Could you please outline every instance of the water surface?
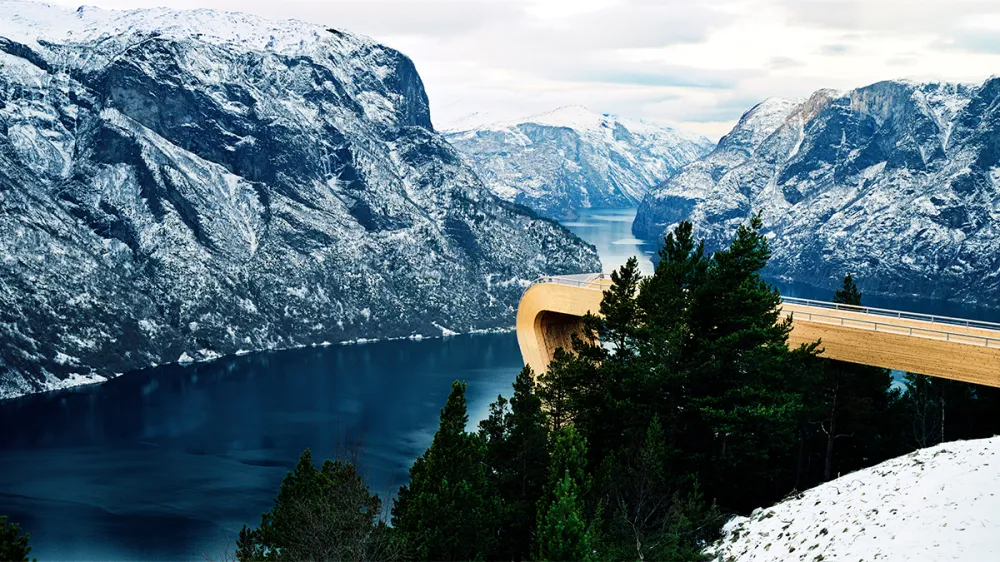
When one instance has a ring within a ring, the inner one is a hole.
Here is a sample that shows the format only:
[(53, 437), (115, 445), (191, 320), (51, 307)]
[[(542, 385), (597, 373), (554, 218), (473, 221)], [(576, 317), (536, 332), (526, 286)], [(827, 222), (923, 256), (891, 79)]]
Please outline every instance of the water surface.
[(260, 513), (268, 508), (284, 474), (305, 448), (312, 448), (316, 457), (356, 455), (373, 486), (385, 495), (406, 481), (408, 466), (429, 445), (452, 380), (467, 380), (470, 416), (474, 421), (485, 417), (488, 404), (501, 392), (508, 396), (521, 362), (514, 333), (420, 341), (395, 341), (251, 355), (187, 367), (171, 366), (129, 374), (104, 384), (71, 391), (23, 398), (0, 404), (0, 513), (8, 514), (32, 534), (33, 553), (41, 560), (164, 560), (218, 558), (231, 544), (243, 523), (258, 524)]
[(655, 245), (635, 238), (632, 234), (631, 227), (637, 212), (635, 208), (626, 209), (582, 209), (578, 211), (579, 218), (562, 224), (581, 238), (595, 245), (602, 262), (604, 272), (609, 273), (624, 264), (629, 257), (636, 256), (639, 260), (640, 271), (645, 275), (653, 273), (653, 264), (651, 260), (657, 249)]

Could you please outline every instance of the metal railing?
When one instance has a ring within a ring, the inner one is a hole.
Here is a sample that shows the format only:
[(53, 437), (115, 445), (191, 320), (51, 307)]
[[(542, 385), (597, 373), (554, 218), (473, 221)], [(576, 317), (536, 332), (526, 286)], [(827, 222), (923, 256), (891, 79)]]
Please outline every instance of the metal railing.
[(1000, 348), (1000, 332), (996, 338), (972, 334), (925, 328), (858, 318), (820, 314), (806, 311), (791, 311), (792, 320), (802, 320), (831, 325), (835, 325), (886, 333), (973, 345), (988, 347)]
[(867, 314), (923, 321), (934, 323), (947, 324), (972, 328), (979, 328), (993, 330), (1000, 330), (1000, 323), (952, 317), (879, 308), (865, 306), (849, 305), (816, 300), (787, 297), (782, 297), (782, 301), (791, 304), (798, 304), (809, 306)]
[(539, 276), (531, 285), (545, 283), (579, 287), (588, 289), (603, 290), (609, 286), (606, 282), (600, 282), (608, 277), (603, 273), (599, 274), (572, 275), (570, 276)]
[[(926, 328), (842, 315), (823, 314), (807, 311), (789, 311), (793, 319), (865, 329), (873, 331), (989, 347), (1000, 348), (1000, 323), (863, 306), (841, 304), (823, 301), (790, 297), (783, 297), (782, 302), (790, 304), (904, 320), (911, 320), (947, 326), (954, 326), (996, 331), (996, 337), (950, 331), (946, 329)], [(564, 276), (540, 276), (531, 284), (549, 283), (604, 291), (608, 287), (607, 277), (604, 273)]]

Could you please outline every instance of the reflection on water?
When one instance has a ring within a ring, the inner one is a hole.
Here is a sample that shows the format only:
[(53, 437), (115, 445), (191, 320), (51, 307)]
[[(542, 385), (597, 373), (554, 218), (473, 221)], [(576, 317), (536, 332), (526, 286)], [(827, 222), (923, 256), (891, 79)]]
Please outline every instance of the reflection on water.
[(0, 512), (10, 515), (32, 534), (33, 554), (42, 559), (190, 559), (220, 555), (244, 523), (257, 524), (261, 512), (268, 508), (283, 476), (304, 448), (311, 447), (317, 457), (360, 453), (359, 461), (374, 487), (384, 494), (406, 481), (408, 465), (429, 445), (452, 380), (468, 380), (469, 410), (473, 423), (486, 416), (488, 404), (500, 393), (508, 394), (521, 363), (514, 333), (419, 341), (398, 341), (254, 355), (187, 367), (170, 366), (128, 375), (102, 385), (62, 393), (28, 397), (0, 404)]
[(600, 256), (605, 273), (609, 273), (625, 263), (628, 258), (634, 256), (639, 258), (640, 271), (646, 275), (651, 274), (653, 270), (652, 258), (656, 250), (656, 246), (633, 237), (631, 229), (637, 209), (582, 209), (578, 211), (578, 217), (575, 221), (561, 223), (579, 237), (595, 245)]

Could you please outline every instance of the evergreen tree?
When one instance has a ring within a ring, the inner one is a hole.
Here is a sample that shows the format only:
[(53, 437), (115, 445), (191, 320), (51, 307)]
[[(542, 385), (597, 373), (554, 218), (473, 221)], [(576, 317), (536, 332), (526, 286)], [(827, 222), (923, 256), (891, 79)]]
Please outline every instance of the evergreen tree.
[(372, 494), (352, 463), (326, 460), (319, 471), (313, 464), (310, 451), (302, 452), (297, 467), (283, 481), (271, 510), (263, 514), (259, 529), (249, 529), (245, 525), (239, 534), (236, 557), (240, 561), (285, 560), (386, 560), (398, 558), (400, 553), (392, 539), (391, 530), (381, 519), (381, 501), (377, 494)]
[(684, 350), (683, 383), (689, 395), (681, 432), (681, 447), (689, 453), (708, 493), (722, 505), (740, 510), (753, 508), (782, 493), (788, 468), (794, 461), (793, 452), (803, 408), (801, 380), (815, 353), (815, 344), (790, 353), (786, 345), (791, 325), (789, 318), (780, 318), (780, 294), (760, 277), (770, 255), (767, 239), (761, 231), (763, 224), (759, 213), (748, 224), (740, 226), (730, 247), (715, 252), (706, 270), (703, 282), (694, 287), (692, 296), (691, 335)]
[(569, 560), (592, 560), (593, 554), (589, 527), (585, 519), (583, 498), (586, 487), (586, 441), (570, 425), (556, 432), (549, 474), (550, 494), (542, 503), (540, 511), (537, 547), (538, 558), (542, 560), (564, 561)]
[(623, 435), (638, 427), (643, 428), (648, 404), (654, 398), (645, 396), (645, 370), (638, 364), (641, 329), (645, 324), (645, 314), (637, 300), (637, 291), (642, 280), (635, 257), (611, 274), (612, 284), (605, 292), (600, 307), (600, 316), (588, 314), (584, 317), (582, 333), (573, 336), (573, 350), (557, 349), (548, 371), (540, 378), (541, 386), (539, 392), (555, 430), (570, 422), (587, 438), (590, 460), (595, 466), (617, 446)]
[(849, 272), (845, 277), (841, 288), (836, 291), (833, 300), (834, 303), (852, 306), (861, 306), (862, 302), (862, 294), (853, 279), (852, 275)]
[(523, 560), (529, 557), (535, 543), (537, 504), (542, 495), (547, 478), (549, 454), (547, 448), (548, 431), (546, 417), (539, 398), (536, 394), (533, 372), (526, 366), (515, 379), (513, 396), (509, 403), (501, 396), (492, 406), (490, 416), (480, 424), (480, 435), (485, 441), (489, 485), (500, 501), (496, 519), (497, 543), (487, 559)]
[(489, 490), (485, 468), (485, 447), (482, 437), (465, 431), (468, 420), (465, 392), (466, 383), (456, 381), (441, 413), (439, 426), (431, 445), (423, 456), (417, 459), (410, 471), (411, 482), (400, 489), (399, 498), (393, 509), (393, 524), (406, 542), (410, 554), (421, 559), (440, 560), (466, 560), (486, 557), (492, 550), (496, 537), (491, 531), (494, 527), (498, 500)]
[(28, 534), (21, 535), (21, 528), (17, 523), (9, 522), (7, 516), (0, 516), (0, 560), (4, 561), (19, 562), (28, 562), (31, 549)]
[(605, 558), (622, 559), (692, 561), (702, 560), (701, 552), (702, 546), (712, 539), (720, 517), (717, 510), (703, 501), (696, 482), (690, 482), (691, 478), (671, 472), (671, 455), (664, 430), (658, 418), (654, 417), (647, 430), (641, 447), (633, 453), (625, 452), (614, 464), (614, 469), (606, 473), (605, 482), (609, 519), (606, 532), (602, 536)]

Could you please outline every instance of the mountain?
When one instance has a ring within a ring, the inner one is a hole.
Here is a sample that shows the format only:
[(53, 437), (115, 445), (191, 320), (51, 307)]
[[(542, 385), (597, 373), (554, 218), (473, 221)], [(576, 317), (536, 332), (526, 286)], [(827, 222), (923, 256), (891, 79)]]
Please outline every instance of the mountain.
[(3, 0), (0, 13), (0, 398), (103, 380), (123, 372), (168, 362), (210, 359), (220, 355), (358, 339), (430, 335), (511, 326), (521, 290), (536, 275), (598, 270), (595, 250), (553, 222), (493, 196), (449, 144), (433, 130), (426, 94), (413, 63), (400, 53), (361, 36), (295, 21), (271, 22), (243, 14), (159, 9), (122, 12), (83, 7), (74, 12), (42, 4)]
[(1000, 511), (1000, 496), (994, 492), (1000, 484), (1000, 475), (995, 467), (1000, 458), (1000, 436), (987, 439), (952, 442), (921, 450), (836, 479), (796, 495), (768, 509), (758, 509), (749, 517), (736, 517), (725, 525), (722, 538), (705, 552), (711, 560), (768, 562), (799, 561), (882, 560), (889, 562), (964, 560), (996, 560), (1000, 554), (1000, 523), (995, 515)]
[(650, 192), (640, 207), (632, 231), (640, 238), (661, 240), (667, 228), (680, 220), (691, 219), (712, 249), (732, 236), (734, 227), (760, 209), (774, 252), (768, 271), (771, 275), (825, 288), (835, 288), (847, 271), (860, 277), (866, 291), (992, 305), (1000, 303), (1000, 99), (1000, 79), (993, 78), (980, 85), (886, 81), (847, 92), (819, 91), (805, 101), (768, 100), (748, 111), (712, 153), (692, 163)]
[(522, 120), (475, 126), (484, 116), (476, 115), (459, 122), (446, 132), (447, 139), (469, 160), (489, 189), (505, 200), (525, 205), (546, 216), (560, 219), (573, 217), (577, 209), (592, 207), (633, 207), (640, 202), (648, 189), (666, 178), (677, 169), (710, 151), (714, 144), (705, 138), (684, 134), (673, 129), (594, 113), (580, 106), (570, 106)]

